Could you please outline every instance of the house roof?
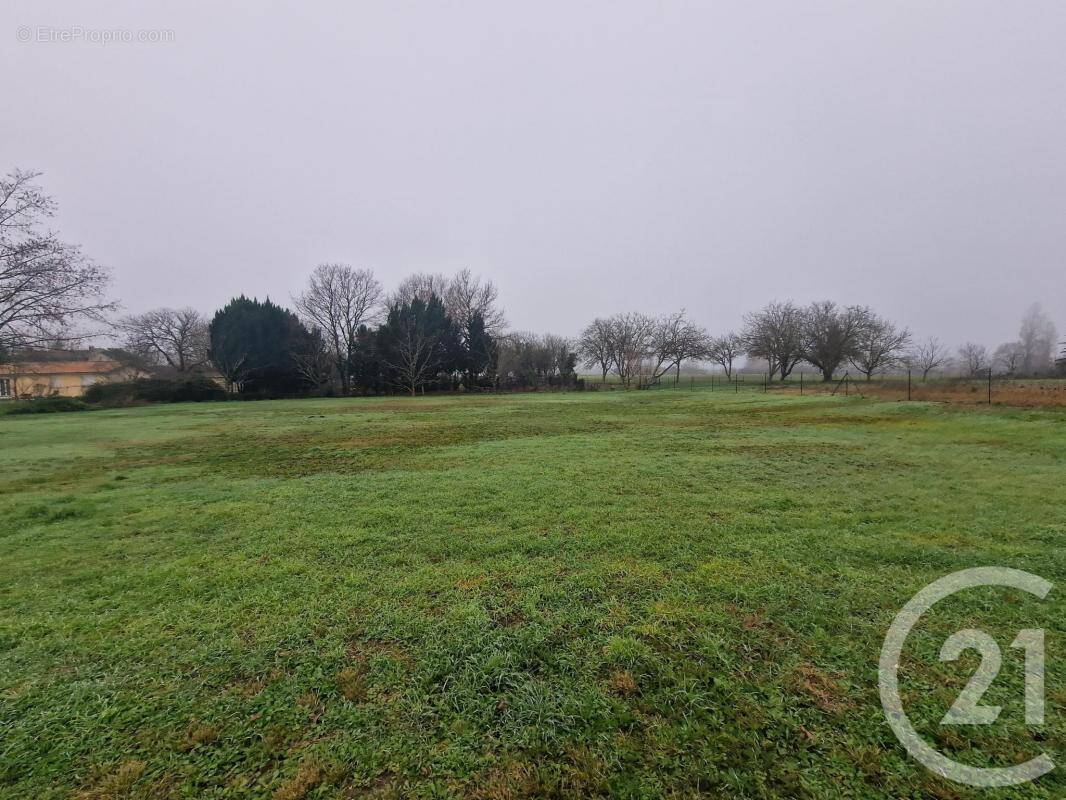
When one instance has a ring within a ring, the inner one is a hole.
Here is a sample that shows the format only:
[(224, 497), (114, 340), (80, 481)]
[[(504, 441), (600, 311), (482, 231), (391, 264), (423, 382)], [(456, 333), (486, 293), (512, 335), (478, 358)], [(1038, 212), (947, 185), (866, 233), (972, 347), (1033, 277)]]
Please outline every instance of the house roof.
[(11, 360), (18, 363), (55, 362), (94, 361), (107, 360), (116, 360), (97, 348), (81, 349), (54, 349), (30, 349), (18, 350), (14, 352)]

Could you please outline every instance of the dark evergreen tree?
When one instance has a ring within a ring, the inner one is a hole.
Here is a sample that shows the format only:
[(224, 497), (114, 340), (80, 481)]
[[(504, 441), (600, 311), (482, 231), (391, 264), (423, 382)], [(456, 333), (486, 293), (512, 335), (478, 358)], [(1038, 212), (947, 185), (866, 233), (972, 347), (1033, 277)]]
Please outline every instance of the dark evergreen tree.
[(275, 395), (299, 393), (306, 390), (306, 381), (301, 372), (297, 355), (307, 350), (307, 338), (311, 335), (292, 312), (275, 304), (268, 299), (262, 302), (242, 296), (234, 299), (215, 314), (210, 325), (210, 359), (234, 391)]
[(378, 347), (379, 333), (362, 324), (357, 330), (349, 362), (352, 387), (371, 393), (384, 392), (387, 388), (384, 372), (385, 368), (381, 360)]
[(497, 352), (496, 342), (486, 329), (484, 318), (479, 312), (474, 312), (467, 323), (462, 342), (463, 350), (462, 358), (463, 364), (464, 382), (468, 389), (481, 385), (491, 385)]
[(456, 325), (446, 313), (442, 302), (434, 293), (426, 300), (416, 297), (406, 304), (395, 304), (390, 307), (386, 321), (378, 330), (377, 347), (383, 366), (386, 380), (392, 385), (413, 395), (427, 387), (450, 388), (452, 376), (464, 369), (464, 351)]

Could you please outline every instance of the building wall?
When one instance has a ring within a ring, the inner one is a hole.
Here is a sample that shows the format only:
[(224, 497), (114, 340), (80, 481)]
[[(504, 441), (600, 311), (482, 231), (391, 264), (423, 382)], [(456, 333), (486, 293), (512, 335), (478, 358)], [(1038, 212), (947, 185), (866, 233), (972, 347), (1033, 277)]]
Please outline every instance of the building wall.
[(82, 376), (74, 374), (51, 375), (43, 374), (36, 374), (32, 375), (15, 375), (15, 394), (20, 397), (30, 395), (37, 397), (48, 396), (54, 396), (79, 397), (84, 391), (81, 381)]
[(107, 373), (48, 373), (42, 365), (33, 372), (19, 372), (15, 369), (1, 374), (11, 380), (12, 397), (2, 399), (12, 399), (29, 396), (34, 397), (58, 396), (71, 397), (80, 397), (92, 383), (131, 380), (140, 375), (136, 370), (123, 368)]

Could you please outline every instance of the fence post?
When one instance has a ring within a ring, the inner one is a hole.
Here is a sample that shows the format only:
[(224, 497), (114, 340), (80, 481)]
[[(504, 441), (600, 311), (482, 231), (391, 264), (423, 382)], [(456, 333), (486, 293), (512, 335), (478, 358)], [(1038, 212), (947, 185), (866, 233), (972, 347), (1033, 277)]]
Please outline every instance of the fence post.
[(739, 375), (739, 371), (734, 373), (735, 393), (739, 395), (739, 382), (740, 380)]
[(804, 374), (801, 370), (800, 375), (800, 391), (801, 397), (804, 393)]
[(907, 379), (907, 399), (909, 402), (912, 398), (912, 372), (910, 368), (908, 368)]
[(991, 405), (992, 403), (992, 368), (989, 366), (987, 375), (988, 383), (988, 404)]
[(847, 397), (849, 394), (849, 389), (850, 383), (849, 378), (849, 374), (850, 373), (846, 372), (844, 377), (845, 389), (845, 396)]
[[(690, 376), (690, 391), (695, 389), (694, 388), (694, 376)], [(713, 389), (713, 385), (712, 383), (712, 387)], [(712, 379), (713, 381), (713, 376)]]

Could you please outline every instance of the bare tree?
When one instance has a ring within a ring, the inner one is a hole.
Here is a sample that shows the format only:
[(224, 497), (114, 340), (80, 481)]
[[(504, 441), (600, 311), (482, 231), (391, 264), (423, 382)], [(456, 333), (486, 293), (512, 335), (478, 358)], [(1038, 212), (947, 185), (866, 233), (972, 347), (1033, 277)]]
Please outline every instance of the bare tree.
[(315, 268), (309, 279), (307, 289), (294, 300), (298, 310), (308, 325), (319, 329), (329, 348), (342, 391), (346, 394), (351, 390), (351, 360), (356, 347), (359, 326), (373, 322), (379, 316), (383, 294), (382, 287), (370, 270), (353, 268), (347, 264), (327, 263)]
[(517, 387), (538, 387), (544, 385), (567, 385), (576, 378), (574, 371), (577, 355), (570, 341), (564, 337), (551, 334), (540, 335), (519, 331), (507, 334), (500, 342), (498, 365), (499, 374), (506, 384)]
[(462, 269), (448, 281), (442, 297), (447, 313), (461, 330), (465, 330), (471, 320), (476, 314), (480, 314), (484, 322), (485, 330), (496, 339), (503, 334), (507, 325), (503, 309), (498, 306), (498, 289), (492, 281), (482, 281), (479, 276), (474, 276), (469, 269)]
[(209, 344), (209, 336), (207, 320), (193, 308), (172, 309), (161, 308), (138, 315), (128, 316), (118, 323), (118, 328), (126, 333), (125, 347), (151, 363), (168, 365), (181, 373), (203, 366), (207, 359)]
[(744, 354), (744, 347), (742, 338), (734, 332), (730, 332), (720, 337), (714, 337), (709, 340), (706, 357), (723, 368), (727, 379), (732, 377), (734, 362)]
[(906, 328), (898, 328), (891, 322), (886, 319), (870, 314), (866, 324), (860, 332), (855, 345), (855, 354), (849, 359), (852, 365), (869, 380), (874, 373), (884, 371), (901, 363), (904, 350), (910, 342), (911, 334)]
[(613, 350), (612, 345), (613, 325), (610, 319), (597, 318), (584, 329), (580, 335), (577, 344), (577, 351), (585, 368), (598, 367), (601, 372), (601, 382), (605, 383), (613, 363), (612, 358)]
[(87, 321), (104, 322), (104, 315), (116, 308), (116, 304), (103, 298), (110, 279), (108, 271), (84, 257), (78, 247), (60, 241), (54, 233), (41, 228), (43, 222), (54, 215), (56, 205), (34, 182), (40, 174), (16, 169), (0, 179), (0, 348), (11, 349), (38, 345), (58, 339), (65, 341), (96, 334), (73, 334), (70, 329), (73, 324)]
[(944, 366), (949, 362), (950, 356), (949, 351), (942, 345), (937, 337), (931, 337), (917, 344), (910, 353), (905, 356), (905, 361), (921, 372), (921, 379), (925, 381), (931, 372)]
[(1022, 321), (1018, 337), (1022, 347), (1022, 361), (1018, 368), (1025, 374), (1030, 375), (1046, 371), (1050, 368), (1054, 355), (1054, 348), (1057, 335), (1054, 324), (1038, 303), (1034, 303), (1027, 311)]
[(801, 336), (802, 358), (820, 370), (824, 381), (831, 381), (834, 374), (844, 361), (856, 357), (859, 353), (858, 345), (860, 337), (871, 322), (872, 314), (868, 308), (856, 306), (840, 307), (831, 301), (814, 302), (802, 311)]
[(994, 352), (992, 358), (993, 366), (1006, 375), (1012, 376), (1018, 372), (1024, 362), (1025, 354), (1024, 345), (1020, 342), (1008, 342), (998, 346)]
[(386, 305), (393, 306), (398, 305), (402, 306), (410, 304), (413, 300), (418, 299), (427, 304), (433, 296), (443, 300), (448, 292), (450, 281), (446, 275), (439, 273), (414, 273), (400, 282), (395, 291), (388, 296)]
[(432, 296), (436, 296), (443, 302), (446, 312), (461, 330), (466, 328), (474, 314), (480, 314), (484, 322), (486, 331), (495, 338), (502, 337), (507, 325), (504, 310), (498, 306), (499, 291), (493, 282), (483, 280), (468, 269), (464, 269), (450, 277), (441, 273), (414, 273), (403, 280), (388, 298), (388, 305), (407, 305), (416, 298), (428, 303)]
[(548, 333), (540, 337), (541, 345), (548, 355), (548, 376), (570, 380), (576, 378), (575, 368), (577, 357), (573, 343), (566, 337)]
[(614, 371), (625, 386), (630, 386), (636, 380), (641, 383), (657, 381), (670, 370), (676, 370), (679, 377), (681, 365), (688, 360), (705, 358), (709, 349), (707, 332), (686, 317), (685, 312), (681, 311), (656, 318), (636, 312), (617, 314), (605, 319), (597, 318), (583, 331), (577, 343), (577, 352), (586, 367), (599, 366), (602, 381), (606, 382), (607, 372)]
[(803, 358), (803, 312), (791, 302), (773, 302), (758, 312), (748, 314), (745, 318), (745, 328), (742, 336), (745, 349), (750, 357), (766, 360), (771, 377), (777, 373), (782, 381), (787, 378), (794, 368)]
[(675, 381), (679, 380), (681, 364), (685, 361), (705, 357), (708, 347), (708, 337), (705, 330), (688, 319), (683, 310), (657, 319), (651, 328), (648, 343), (648, 379), (654, 382), (671, 369), (676, 369)]
[(987, 350), (984, 345), (977, 344), (972, 342), (967, 342), (959, 348), (958, 354), (960, 363), (965, 373), (970, 376), (978, 376), (984, 372), (989, 367), (989, 360)]
[(656, 320), (650, 316), (635, 312), (614, 315), (611, 319), (612, 334), (610, 339), (611, 347), (610, 357), (612, 368), (625, 386), (630, 386), (633, 380), (643, 378), (644, 364), (650, 353), (650, 340), (656, 325)]
[(396, 372), (400, 379), (401, 387), (415, 397), (419, 388), (430, 382), (437, 373), (442, 363), (437, 338), (414, 325), (407, 325), (395, 339), (386, 362)]

